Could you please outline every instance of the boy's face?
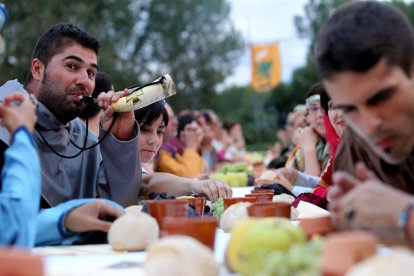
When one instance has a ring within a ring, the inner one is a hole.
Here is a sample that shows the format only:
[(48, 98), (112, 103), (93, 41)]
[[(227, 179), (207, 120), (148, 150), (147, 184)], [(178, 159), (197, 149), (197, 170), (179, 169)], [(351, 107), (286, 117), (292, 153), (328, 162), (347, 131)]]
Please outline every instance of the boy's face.
[(84, 108), (84, 104), (79, 100), (79, 96), (84, 95), (91, 95), (95, 85), (95, 77), (97, 70), (97, 54), (91, 49), (85, 48), (78, 44), (74, 44), (67, 47), (63, 52), (59, 53), (53, 57), (45, 68), (41, 77), (41, 81), (38, 98), (63, 124), (77, 117)]
[(331, 99), (339, 109), (343, 110), (345, 119), (348, 125), (363, 137), (380, 157), (389, 163), (396, 164), (403, 162), (410, 155), (414, 148), (414, 81), (412, 77), (407, 75), (400, 67), (387, 65), (386, 61), (382, 59), (376, 65), (366, 72), (361, 73), (348, 71), (336, 74), (328, 79), (324, 80), (324, 84)]

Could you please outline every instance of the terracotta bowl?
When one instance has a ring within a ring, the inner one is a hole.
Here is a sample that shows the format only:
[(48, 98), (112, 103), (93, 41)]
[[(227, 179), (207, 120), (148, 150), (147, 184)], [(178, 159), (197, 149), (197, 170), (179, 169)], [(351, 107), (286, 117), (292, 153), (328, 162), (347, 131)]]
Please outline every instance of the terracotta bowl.
[(0, 276), (7, 276), (11, 275), (20, 276), (29, 275), (38, 276), (45, 275), (45, 271), (44, 262), (42, 257), (37, 255), (33, 255), (31, 252), (18, 249), (12, 249), (2, 248), (0, 251)]
[(171, 235), (183, 235), (190, 236), (196, 239), (213, 250), (214, 250), (215, 236), (216, 235), (217, 221), (214, 217), (197, 217), (193, 218), (179, 217), (167, 217), (162, 221), (163, 225), (161, 233), (161, 237)]
[(201, 216), (204, 214), (204, 210), (206, 199), (203, 197), (196, 197), (192, 198), (182, 198), (177, 200), (182, 200), (187, 201), (189, 205), (193, 205), (195, 208), (195, 212), (196, 210), (197, 215)]
[(171, 200), (147, 200), (149, 214), (154, 217), (157, 221), (162, 230), (162, 220), (166, 217), (186, 217), (188, 210), (188, 202), (183, 200), (178, 200), (175, 199)]
[(331, 223), (331, 219), (329, 215), (324, 217), (308, 218), (301, 219), (299, 223), (299, 226), (303, 229), (309, 239), (310, 237), (317, 235), (326, 235), (334, 231), (335, 230)]
[(243, 202), (249, 202), (253, 203), (257, 202), (257, 198), (255, 197), (232, 197), (230, 198), (223, 198), (224, 208), (225, 209), (226, 209), (230, 206), (236, 203)]
[(257, 193), (247, 194), (244, 196), (249, 197), (255, 197), (257, 198), (257, 202), (272, 202), (274, 194), (271, 192), (269, 193)]
[(273, 190), (269, 189), (253, 189), (252, 191), (251, 189), (251, 194), (260, 193), (270, 193), (274, 194)]
[(291, 206), (289, 203), (283, 202), (262, 202), (258, 203), (255, 203), (248, 207), (247, 208), (248, 215), (251, 217), (282, 217), (290, 219), (291, 211)]

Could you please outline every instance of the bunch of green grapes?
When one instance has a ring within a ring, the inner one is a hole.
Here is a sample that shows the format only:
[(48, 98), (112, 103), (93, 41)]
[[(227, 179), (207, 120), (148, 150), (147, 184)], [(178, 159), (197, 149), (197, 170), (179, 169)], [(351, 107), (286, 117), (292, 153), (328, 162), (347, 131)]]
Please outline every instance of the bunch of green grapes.
[(321, 259), (324, 242), (322, 238), (318, 238), (306, 243), (298, 243), (293, 245), (288, 252), (275, 251), (268, 255), (265, 262), (264, 269), (257, 275), (264, 276), (270, 275), (291, 276), (316, 276), (321, 275), (320, 270)]
[(223, 198), (219, 198), (217, 201), (212, 204), (211, 208), (213, 212), (214, 215), (219, 222), (221, 217), (221, 216), (224, 211), (224, 203)]
[(226, 164), (224, 165), (217, 171), (222, 173), (233, 172), (245, 172), (248, 174), (253, 174), (254, 172), (253, 167), (246, 163), (238, 162), (240, 163)]

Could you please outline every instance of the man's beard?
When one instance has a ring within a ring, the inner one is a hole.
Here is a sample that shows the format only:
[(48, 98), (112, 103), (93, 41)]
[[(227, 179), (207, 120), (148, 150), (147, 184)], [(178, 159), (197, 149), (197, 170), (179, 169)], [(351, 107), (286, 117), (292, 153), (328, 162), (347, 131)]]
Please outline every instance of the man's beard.
[(81, 103), (76, 103), (71, 99), (71, 95), (70, 90), (65, 90), (57, 82), (53, 80), (48, 78), (45, 69), (44, 75), (38, 96), (38, 100), (49, 109), (50, 113), (51, 111), (59, 121), (64, 124), (76, 118), (83, 110), (85, 106)]

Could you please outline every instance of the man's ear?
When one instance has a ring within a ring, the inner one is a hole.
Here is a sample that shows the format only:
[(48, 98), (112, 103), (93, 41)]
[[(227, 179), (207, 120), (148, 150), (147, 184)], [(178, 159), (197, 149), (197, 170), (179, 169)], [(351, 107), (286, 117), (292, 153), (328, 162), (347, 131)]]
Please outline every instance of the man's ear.
[(39, 59), (35, 58), (32, 60), (31, 71), (34, 80), (40, 81), (43, 79), (44, 75), (44, 71), (45, 67), (44, 65)]

